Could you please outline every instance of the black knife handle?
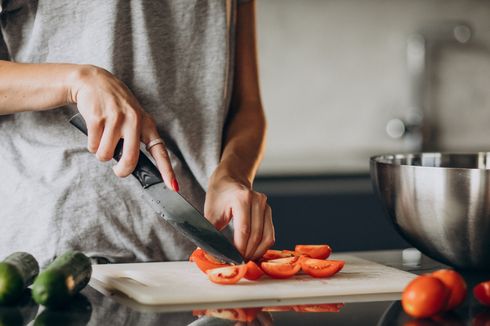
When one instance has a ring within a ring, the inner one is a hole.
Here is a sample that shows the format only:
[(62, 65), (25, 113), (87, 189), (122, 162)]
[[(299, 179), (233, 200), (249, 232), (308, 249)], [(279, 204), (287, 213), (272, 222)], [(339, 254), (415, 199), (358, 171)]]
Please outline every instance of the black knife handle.
[[(137, 178), (141, 185), (145, 188), (155, 184), (163, 182), (160, 172), (157, 168), (144, 153), (140, 151), (138, 161), (136, 166), (133, 172), (132, 171), (133, 176)], [(79, 112), (68, 121), (87, 136), (87, 129), (85, 121)], [(119, 161), (122, 155), (123, 143), (123, 138), (118, 143), (115, 149), (113, 158), (117, 161)]]

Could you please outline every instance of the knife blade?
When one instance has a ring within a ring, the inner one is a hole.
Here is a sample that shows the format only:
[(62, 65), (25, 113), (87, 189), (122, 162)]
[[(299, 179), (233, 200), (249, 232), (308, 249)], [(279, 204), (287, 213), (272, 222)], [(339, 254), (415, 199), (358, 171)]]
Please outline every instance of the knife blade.
[[(132, 174), (140, 183), (154, 210), (176, 229), (198, 246), (210, 254), (227, 263), (238, 264), (243, 264), (244, 260), (238, 251), (228, 239), (220, 232), (193, 206), (180, 194), (170, 189), (165, 185), (158, 169), (144, 153), (140, 151), (138, 162), (135, 169)], [(68, 121), (87, 136), (87, 128), (83, 117), (78, 113)], [(123, 140), (120, 140), (115, 149), (114, 158), (117, 162), (121, 158), (122, 152)]]

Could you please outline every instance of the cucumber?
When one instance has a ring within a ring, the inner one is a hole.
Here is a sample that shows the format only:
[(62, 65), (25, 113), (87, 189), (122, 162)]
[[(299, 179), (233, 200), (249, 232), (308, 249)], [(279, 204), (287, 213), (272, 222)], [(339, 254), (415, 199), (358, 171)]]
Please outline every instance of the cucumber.
[(92, 312), (92, 306), (89, 299), (80, 293), (72, 298), (70, 302), (61, 309), (46, 308), (37, 316), (33, 324), (35, 326), (52, 326), (54, 325), (73, 326), (77, 325), (84, 326), (88, 324), (91, 318)]
[(89, 258), (82, 253), (77, 251), (68, 251), (54, 260), (35, 280), (32, 289), (33, 299), (38, 303), (48, 307), (60, 307), (68, 303), (72, 297), (84, 288), (88, 283), (91, 277), (92, 269)]
[(32, 255), (24, 252), (15, 252), (4, 259), (0, 264), (0, 304), (6, 304), (13, 303), (21, 297), (24, 291), (33, 281), (39, 272), (39, 267), (38, 263)]

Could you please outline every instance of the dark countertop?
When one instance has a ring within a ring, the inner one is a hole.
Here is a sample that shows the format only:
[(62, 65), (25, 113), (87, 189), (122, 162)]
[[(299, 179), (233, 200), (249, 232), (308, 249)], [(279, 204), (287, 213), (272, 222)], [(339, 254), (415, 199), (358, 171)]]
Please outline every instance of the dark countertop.
[[(0, 325), (161, 325), (191, 325), (195, 326), (242, 325), (248, 324), (209, 316), (198, 317), (204, 312), (192, 311), (163, 312), (136, 304), (127, 299), (104, 295), (91, 288), (87, 287), (75, 301), (63, 310), (57, 311), (41, 308), (35, 305), (26, 294), (25, 301), (14, 307), (0, 307)], [(414, 321), (402, 312), (399, 301), (382, 301), (346, 303), (338, 312), (320, 312), (312, 313), (292, 311), (272, 312), (265, 312), (252, 309), (209, 309), (208, 314), (223, 316), (256, 315), (256, 319), (247, 325), (321, 325), (325, 324), (338, 325), (478, 325), (490, 325), (490, 308), (485, 308), (477, 304), (470, 294), (464, 304), (454, 312), (440, 317), (436, 320)], [(425, 273), (445, 266), (423, 256), (419, 263), (403, 260), (401, 250), (384, 251), (352, 252), (349, 254), (390, 266), (419, 274)], [(490, 278), (490, 274), (463, 273), (470, 290), (476, 282)]]

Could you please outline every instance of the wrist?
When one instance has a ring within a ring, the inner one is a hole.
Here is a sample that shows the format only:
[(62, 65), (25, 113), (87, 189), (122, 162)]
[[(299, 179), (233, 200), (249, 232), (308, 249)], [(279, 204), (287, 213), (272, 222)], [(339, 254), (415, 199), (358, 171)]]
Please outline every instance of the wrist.
[(211, 176), (209, 180), (209, 186), (211, 187), (214, 185), (226, 183), (232, 183), (239, 184), (249, 189), (252, 189), (252, 182), (251, 178), (247, 177), (244, 173), (238, 170), (230, 168), (228, 164), (221, 162), (215, 170)]
[(100, 68), (92, 65), (78, 64), (74, 64), (69, 66), (68, 72), (65, 79), (67, 87), (66, 91), (67, 93), (67, 103), (74, 104), (78, 102), (77, 98), (80, 89), (87, 85)]

